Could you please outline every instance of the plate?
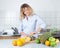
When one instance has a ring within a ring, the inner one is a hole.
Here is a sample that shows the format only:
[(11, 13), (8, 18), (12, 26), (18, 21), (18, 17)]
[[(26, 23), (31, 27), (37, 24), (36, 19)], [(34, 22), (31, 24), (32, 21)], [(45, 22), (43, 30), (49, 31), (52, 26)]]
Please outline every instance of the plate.
[(6, 34), (8, 35), (0, 35), (1, 36), (20, 36), (20, 34), (13, 34), (15, 35), (8, 34), (10, 35)]
[(1, 36), (13, 36), (11, 35), (0, 35)]
[(19, 34), (13, 34), (16, 35), (21, 35)]

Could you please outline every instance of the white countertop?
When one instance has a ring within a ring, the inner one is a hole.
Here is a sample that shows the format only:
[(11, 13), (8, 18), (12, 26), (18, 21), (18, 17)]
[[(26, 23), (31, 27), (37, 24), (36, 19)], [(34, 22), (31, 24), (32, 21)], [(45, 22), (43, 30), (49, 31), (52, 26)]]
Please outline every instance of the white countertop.
[[(42, 44), (38, 44), (34, 43), (25, 44), (25, 45), (21, 47), (17, 46), (13, 46), (12, 43), (12, 39), (7, 39), (3, 40), (0, 40), (0, 48), (52, 48), (47, 46), (46, 46)], [(60, 48), (60, 43), (59, 43), (53, 48)]]

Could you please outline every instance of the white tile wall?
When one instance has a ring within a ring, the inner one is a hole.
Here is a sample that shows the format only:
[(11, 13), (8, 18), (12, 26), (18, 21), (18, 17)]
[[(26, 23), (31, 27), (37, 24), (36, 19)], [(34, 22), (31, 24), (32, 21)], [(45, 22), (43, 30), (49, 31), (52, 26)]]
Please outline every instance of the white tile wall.
[[(60, 12), (58, 11), (40, 11), (39, 13), (40, 17), (44, 20), (47, 25), (47, 28), (55, 27), (59, 29), (60, 27)], [(14, 26), (18, 27), (19, 23), (19, 18), (15, 15), (13, 14), (16, 14), (12, 12), (11, 11), (10, 16), (5, 16), (5, 14), (3, 15), (0, 14), (0, 30), (8, 28), (12, 28), (10, 27)]]
[(46, 23), (47, 24), (47, 28), (55, 27), (59, 29), (60, 25), (60, 12), (58, 11), (43, 11), (41, 12), (40, 10), (40, 18), (41, 16)]

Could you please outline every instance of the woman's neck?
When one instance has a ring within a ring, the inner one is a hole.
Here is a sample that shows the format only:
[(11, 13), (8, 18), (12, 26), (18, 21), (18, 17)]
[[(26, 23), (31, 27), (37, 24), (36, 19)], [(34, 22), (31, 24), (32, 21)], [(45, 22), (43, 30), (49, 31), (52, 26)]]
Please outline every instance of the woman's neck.
[(28, 17), (30, 16), (26, 16), (27, 21), (28, 19)]
[(27, 15), (25, 16), (28, 21), (29, 16), (30, 18), (31, 16), (31, 15)]

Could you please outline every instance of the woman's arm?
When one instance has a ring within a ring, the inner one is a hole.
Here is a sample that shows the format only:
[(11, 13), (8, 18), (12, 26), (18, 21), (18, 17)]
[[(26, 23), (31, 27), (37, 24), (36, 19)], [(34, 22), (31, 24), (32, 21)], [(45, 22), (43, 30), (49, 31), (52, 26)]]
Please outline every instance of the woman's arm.
[(41, 29), (40, 27), (37, 27), (36, 31), (32, 32), (30, 32), (30, 36), (34, 35), (35, 34), (40, 33)]
[(35, 26), (35, 31), (30, 33), (30, 35), (31, 35), (41, 32), (42, 29), (45, 29), (46, 25), (44, 21), (38, 16), (34, 18), (36, 18), (36, 26), (35, 24), (36, 28)]

